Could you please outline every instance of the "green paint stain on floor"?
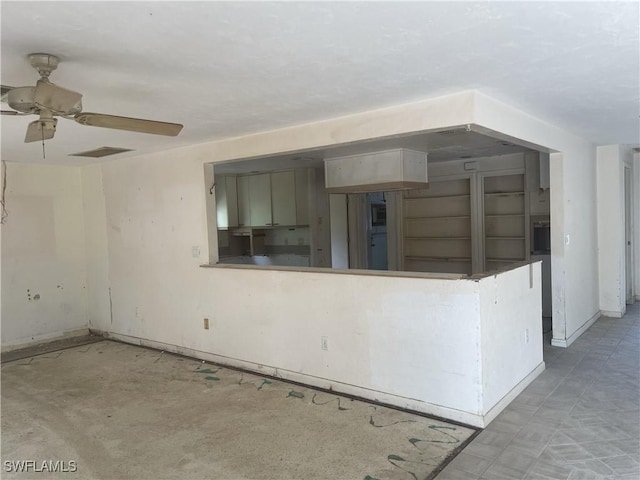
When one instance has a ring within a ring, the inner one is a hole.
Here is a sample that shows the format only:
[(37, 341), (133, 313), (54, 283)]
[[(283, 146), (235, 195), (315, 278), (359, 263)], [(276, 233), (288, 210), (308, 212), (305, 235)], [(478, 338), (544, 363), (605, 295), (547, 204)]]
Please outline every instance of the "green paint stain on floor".
[(257, 389), (258, 390), (262, 390), (263, 386), (267, 385), (271, 385), (273, 383), (270, 381), (265, 379), (262, 383)]
[(364, 480), (380, 480), (376, 478), (369, 475), (366, 475), (364, 478)]
[(208, 374), (215, 373), (219, 370), (212, 370), (207, 368), (205, 369), (197, 369), (193, 371), (196, 373), (201, 373)]
[(415, 446), (417, 443), (423, 441), (420, 439), (416, 438), (412, 438), (408, 440), (410, 441), (409, 442), (413, 445)]
[(288, 395), (288, 397), (293, 397), (302, 399), (303, 397), (304, 399), (304, 394), (300, 392), (294, 391), (296, 390), (291, 390)]
[(205, 380), (218, 381), (220, 380), (220, 378), (213, 376), (207, 376), (206, 375)]

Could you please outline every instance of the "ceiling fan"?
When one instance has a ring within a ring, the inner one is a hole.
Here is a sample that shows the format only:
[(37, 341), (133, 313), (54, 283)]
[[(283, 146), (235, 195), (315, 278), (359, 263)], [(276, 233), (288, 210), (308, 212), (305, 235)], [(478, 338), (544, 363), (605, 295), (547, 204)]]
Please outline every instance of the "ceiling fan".
[(95, 113), (82, 112), (81, 94), (56, 85), (49, 81), (49, 74), (58, 67), (60, 59), (54, 55), (42, 53), (28, 54), (31, 65), (37, 70), (41, 77), (37, 82), (35, 87), (16, 87), (2, 86), (2, 102), (6, 102), (14, 110), (1, 110), (2, 115), (25, 115), (32, 114), (39, 115), (39, 120), (31, 122), (28, 126), (25, 138), (25, 143), (50, 139), (54, 137), (57, 121), (56, 117), (71, 119), (82, 125), (124, 130), (136, 132), (172, 136), (177, 136), (184, 126), (180, 124)]

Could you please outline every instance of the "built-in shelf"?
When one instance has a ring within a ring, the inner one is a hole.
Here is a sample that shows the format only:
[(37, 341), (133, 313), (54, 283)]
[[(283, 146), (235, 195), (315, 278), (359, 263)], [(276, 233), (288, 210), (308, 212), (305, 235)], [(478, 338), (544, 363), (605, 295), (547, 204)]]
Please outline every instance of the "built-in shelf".
[(404, 258), (411, 260), (432, 261), (436, 261), (440, 262), (444, 261), (457, 262), (471, 262), (471, 257), (449, 257), (427, 256), (407, 256)]
[(526, 259), (526, 197), (524, 189), (524, 174), (494, 176), (484, 177), (484, 196), (485, 268), (490, 268), (492, 264), (497, 263), (501, 264), (518, 262)]
[(484, 237), (488, 240), (525, 240), (525, 236), (490, 236), (492, 237), (486, 236), (488, 237)]
[(490, 197), (497, 197), (501, 196), (508, 197), (513, 196), (517, 197), (520, 196), (524, 196), (524, 192), (493, 192), (489, 193), (485, 193), (485, 196)]
[(449, 219), (447, 218), (454, 219), (470, 219), (470, 215), (462, 215), (454, 216), (450, 215), (446, 215), (444, 216), (405, 216), (404, 218), (407, 220), (428, 219)]
[(444, 236), (404, 236), (405, 240), (471, 240), (471, 237)]
[(410, 201), (413, 200), (427, 199), (432, 200), (442, 200), (446, 199), (459, 198), (463, 197), (470, 198), (470, 194), (459, 194), (455, 195), (451, 195), (433, 196), (429, 196), (425, 195), (421, 196), (414, 196), (408, 197), (405, 199)]
[(428, 189), (405, 192), (403, 207), (404, 233), (404, 267), (420, 271), (471, 273), (472, 252), (471, 231), (471, 190), (470, 179), (463, 179), (432, 182)]

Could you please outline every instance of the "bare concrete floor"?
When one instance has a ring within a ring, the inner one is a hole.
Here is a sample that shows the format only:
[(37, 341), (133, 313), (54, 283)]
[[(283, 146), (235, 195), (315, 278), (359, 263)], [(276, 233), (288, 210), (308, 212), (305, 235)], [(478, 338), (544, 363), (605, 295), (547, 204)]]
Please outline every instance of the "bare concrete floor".
[[(161, 478), (258, 479), (380, 479), (421, 480), (432, 476), (436, 467), (476, 432), (471, 429), (294, 385), (143, 348), (107, 341), (96, 343), (2, 364), (2, 478), (72, 478), (76, 479), (113, 478), (157, 479)], [(7, 463), (33, 459), (38, 469), (43, 470), (43, 461), (63, 461), (57, 468), (76, 466), (77, 472), (63, 473), (10, 472)]]

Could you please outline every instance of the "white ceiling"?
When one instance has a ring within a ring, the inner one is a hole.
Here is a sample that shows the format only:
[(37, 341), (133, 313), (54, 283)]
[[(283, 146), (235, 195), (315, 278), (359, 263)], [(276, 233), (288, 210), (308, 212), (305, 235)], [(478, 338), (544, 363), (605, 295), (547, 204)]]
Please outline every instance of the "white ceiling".
[[(174, 138), (87, 127), (60, 118), (55, 139), (46, 142), (47, 163), (89, 163), (95, 161), (66, 155), (103, 146), (132, 148), (137, 151), (111, 157), (115, 158), (273, 129), (398, 104), (473, 88), (600, 144), (638, 144), (640, 96), (639, 36), (640, 5), (636, 2), (136, 2), (13, 2), (1, 1), (1, 82), (13, 86), (34, 85), (38, 75), (25, 58), (28, 53), (43, 52), (59, 55), (63, 62), (50, 78), (54, 83), (82, 93), (84, 111), (112, 114), (184, 123), (183, 133)], [(42, 145), (23, 143), (26, 125), (36, 117), (2, 117), (2, 160), (42, 162)]]

